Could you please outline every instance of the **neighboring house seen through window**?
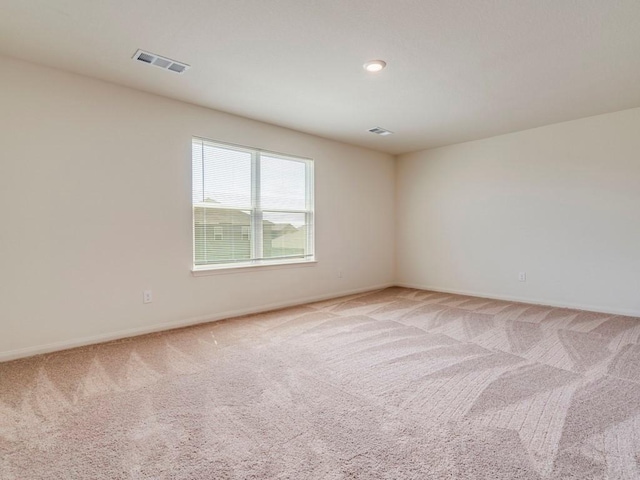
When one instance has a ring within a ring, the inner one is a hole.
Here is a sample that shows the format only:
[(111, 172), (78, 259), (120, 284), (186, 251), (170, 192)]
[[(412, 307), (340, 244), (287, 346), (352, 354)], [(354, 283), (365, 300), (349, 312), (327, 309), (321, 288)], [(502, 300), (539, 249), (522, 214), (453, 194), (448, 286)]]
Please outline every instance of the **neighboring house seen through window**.
[(194, 262), (196, 269), (216, 266), (257, 265), (312, 260), (314, 255), (313, 246), (313, 160), (260, 151), (248, 148), (216, 143), (206, 140), (194, 138), (192, 142), (193, 193)]

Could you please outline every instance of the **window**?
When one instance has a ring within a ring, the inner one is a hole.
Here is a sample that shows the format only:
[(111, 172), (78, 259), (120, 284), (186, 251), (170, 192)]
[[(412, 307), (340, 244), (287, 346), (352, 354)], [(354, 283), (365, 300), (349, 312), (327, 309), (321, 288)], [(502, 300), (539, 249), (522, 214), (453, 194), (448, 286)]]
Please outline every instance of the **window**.
[(194, 263), (196, 269), (241, 265), (263, 265), (312, 260), (314, 256), (313, 243), (313, 160), (306, 159), (235, 146), (216, 143), (206, 140), (194, 138), (192, 144)]

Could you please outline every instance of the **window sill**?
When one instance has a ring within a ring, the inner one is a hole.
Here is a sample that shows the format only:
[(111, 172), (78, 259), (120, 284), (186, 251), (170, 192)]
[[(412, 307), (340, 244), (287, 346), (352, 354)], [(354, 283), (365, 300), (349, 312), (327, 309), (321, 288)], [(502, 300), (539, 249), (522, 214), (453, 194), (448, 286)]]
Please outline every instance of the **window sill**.
[(275, 263), (250, 264), (246, 264), (207, 266), (194, 267), (191, 272), (194, 277), (208, 276), (211, 275), (226, 274), (241, 273), (250, 271), (279, 269), (283, 268), (302, 267), (306, 267), (315, 266), (318, 262), (315, 260), (299, 260)]

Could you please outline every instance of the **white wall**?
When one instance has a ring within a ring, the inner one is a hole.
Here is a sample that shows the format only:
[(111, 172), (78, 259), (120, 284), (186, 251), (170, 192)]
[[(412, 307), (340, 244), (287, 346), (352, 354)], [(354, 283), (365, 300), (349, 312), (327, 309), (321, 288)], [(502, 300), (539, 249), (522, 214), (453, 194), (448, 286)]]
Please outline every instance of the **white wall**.
[[(397, 281), (405, 285), (542, 303), (640, 315), (640, 109), (633, 109), (457, 145), (400, 156), (397, 167)], [(528, 277), (526, 283), (518, 283), (517, 274), (526, 270)]]
[[(180, 324), (372, 288), (394, 282), (394, 158), (386, 155), (93, 80), (2, 57), (0, 77), (0, 360)], [(314, 158), (316, 186), (316, 239), (317, 265), (195, 277), (190, 272), (192, 259), (190, 152), (192, 135)], [(142, 290), (153, 288), (154, 303), (142, 305)]]

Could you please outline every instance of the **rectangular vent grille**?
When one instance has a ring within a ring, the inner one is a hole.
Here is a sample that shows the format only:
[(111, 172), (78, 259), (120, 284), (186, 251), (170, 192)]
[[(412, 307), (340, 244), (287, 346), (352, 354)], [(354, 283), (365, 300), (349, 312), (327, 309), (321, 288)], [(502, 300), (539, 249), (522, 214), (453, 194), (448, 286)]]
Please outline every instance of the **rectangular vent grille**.
[(176, 73), (183, 73), (191, 67), (184, 63), (172, 60), (168, 58), (148, 52), (140, 50), (138, 50), (132, 58), (139, 61)]
[(380, 127), (375, 127), (368, 130), (368, 131), (375, 134), (383, 136), (390, 135), (394, 132), (389, 131)]

